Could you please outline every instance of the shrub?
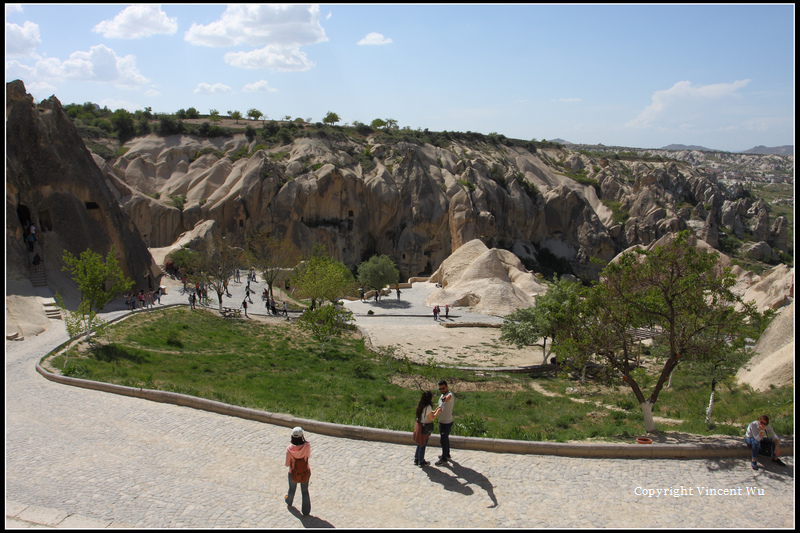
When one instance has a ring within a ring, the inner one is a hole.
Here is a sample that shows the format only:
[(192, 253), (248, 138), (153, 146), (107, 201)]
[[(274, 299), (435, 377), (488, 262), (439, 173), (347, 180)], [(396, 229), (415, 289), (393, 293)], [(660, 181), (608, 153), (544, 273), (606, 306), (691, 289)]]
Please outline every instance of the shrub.
[(520, 187), (524, 190), (531, 200), (535, 201), (541, 196), (541, 192), (538, 189), (535, 184), (529, 182), (519, 173), (515, 178)]
[(482, 437), (486, 435), (488, 431), (484, 420), (478, 416), (472, 415), (466, 415), (466, 416), (459, 418), (454, 425), (453, 429), (453, 433), (461, 436)]

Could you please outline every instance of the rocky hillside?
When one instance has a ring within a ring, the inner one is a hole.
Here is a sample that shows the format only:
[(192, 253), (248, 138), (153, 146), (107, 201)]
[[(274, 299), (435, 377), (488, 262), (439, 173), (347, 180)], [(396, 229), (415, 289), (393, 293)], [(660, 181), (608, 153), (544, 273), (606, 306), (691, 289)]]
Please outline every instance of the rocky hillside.
[(276, 235), (288, 235), (297, 247), (305, 252), (322, 242), (336, 258), (352, 267), (376, 253), (389, 255), (397, 264), (403, 278), (432, 274), (453, 251), (475, 238), (489, 247), (512, 251), (529, 269), (549, 275), (559, 271), (590, 278), (601, 268), (589, 260), (608, 261), (629, 246), (650, 244), (666, 233), (687, 228), (716, 248), (748, 242), (747, 252), (753, 260), (774, 262), (789, 248), (786, 217), (771, 219), (767, 205), (740, 188), (728, 188), (713, 173), (685, 161), (650, 155), (588, 152), (550, 143), (512, 140), (501, 135), (373, 129), (366, 126), (342, 127), (266, 121), (247, 132), (211, 137), (208, 126), (195, 134), (149, 135), (132, 138), (123, 146), (124, 156), (104, 159), (95, 153), (94, 160), (104, 175), (105, 186), (150, 248), (169, 246), (212, 222), (215, 227), (248, 235), (263, 228)]
[(293, 130), (292, 138), (276, 141), (259, 136), (249, 139), (243, 134), (215, 138), (181, 135), (163, 137), (153, 134), (128, 141), (123, 157), (106, 161), (96, 157), (113, 191), (150, 247), (165, 247), (206, 219), (228, 230), (247, 233), (264, 228), (278, 235), (289, 235), (298, 248), (308, 251), (318, 241), (351, 267), (375, 253), (387, 254), (397, 262), (403, 277), (431, 274), (453, 251), (476, 237), (490, 247), (510, 250), (536, 271), (567, 271), (591, 278), (599, 269), (589, 259), (609, 260), (626, 247), (653, 242), (667, 232), (688, 228), (717, 248), (725, 234), (750, 242), (748, 252), (754, 260), (777, 261), (779, 251), (787, 252), (788, 221), (783, 217), (771, 221), (768, 207), (741, 188), (725, 187), (714, 174), (683, 161), (650, 156), (606, 156), (492, 136), (469, 134), (365, 131), (309, 126)]
[(660, 149), (650, 149), (598, 146), (594, 145), (570, 145), (569, 148), (585, 153), (600, 155), (611, 154), (620, 154), (624, 157), (633, 156), (650, 159), (661, 158), (682, 161), (708, 172), (712, 172), (719, 177), (730, 176), (743, 179), (758, 180), (764, 179), (793, 180), (794, 168), (793, 146), (787, 146), (770, 149), (761, 146), (741, 153), (710, 150), (700, 147), (683, 147), (679, 145), (673, 145)]
[(23, 241), (26, 221), (37, 227), (35, 251), (43, 260), (48, 279), (61, 275), (63, 250), (77, 256), (89, 247), (105, 256), (114, 244), (120, 265), (140, 289), (154, 285), (160, 273), (138, 232), (127, 214), (113, 196), (104, 178), (71, 121), (56, 98), (52, 97), (35, 106), (20, 80), (6, 84), (6, 214), (7, 218), (6, 277), (7, 284), (31, 278), (30, 255)]

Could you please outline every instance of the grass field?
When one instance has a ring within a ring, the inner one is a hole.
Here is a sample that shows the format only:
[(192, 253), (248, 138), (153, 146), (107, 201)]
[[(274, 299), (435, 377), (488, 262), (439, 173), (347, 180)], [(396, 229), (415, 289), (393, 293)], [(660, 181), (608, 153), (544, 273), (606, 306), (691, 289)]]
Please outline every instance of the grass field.
[[(487, 375), (428, 365), (414, 365), (366, 350), (362, 340), (353, 335), (334, 340), (322, 351), (319, 344), (291, 322), (264, 323), (253, 320), (227, 320), (207, 311), (175, 308), (139, 314), (112, 326), (107, 342), (91, 348), (84, 344), (71, 352), (65, 368), (65, 356), (56, 356), (50, 363), (70, 376), (124, 385), (177, 392), (262, 410), (335, 423), (411, 431), (421, 387), (435, 391), (434, 382), (446, 378), (457, 397), (453, 434), (458, 435), (544, 441), (625, 440), (645, 433), (641, 412), (629, 388), (588, 383), (582, 386), (567, 378), (534, 378), (526, 374)], [(793, 391), (790, 386), (758, 394), (727, 382), (718, 387), (713, 420), (728, 422), (707, 425), (703, 422), (710, 386), (683, 366), (677, 368), (671, 388), (663, 390), (654, 408), (654, 415), (683, 421), (675, 424), (657, 423), (659, 430), (742, 436), (747, 423), (768, 412), (779, 434), (793, 434)]]

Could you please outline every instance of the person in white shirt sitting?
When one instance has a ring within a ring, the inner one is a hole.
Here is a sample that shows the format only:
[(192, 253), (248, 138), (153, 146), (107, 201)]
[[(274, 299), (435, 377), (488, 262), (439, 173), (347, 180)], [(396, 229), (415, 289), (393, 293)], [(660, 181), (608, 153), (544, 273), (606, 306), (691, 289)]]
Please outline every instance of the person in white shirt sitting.
[[(749, 424), (746, 431), (745, 440), (752, 450), (751, 457), (751, 466), (754, 470), (758, 469), (756, 458), (758, 454), (767, 455), (772, 457), (773, 462), (781, 466), (785, 466), (783, 462), (779, 459), (779, 440), (774, 430), (769, 424), (769, 417), (766, 415), (762, 415), (755, 421)], [(766, 436), (769, 432), (770, 437)]]

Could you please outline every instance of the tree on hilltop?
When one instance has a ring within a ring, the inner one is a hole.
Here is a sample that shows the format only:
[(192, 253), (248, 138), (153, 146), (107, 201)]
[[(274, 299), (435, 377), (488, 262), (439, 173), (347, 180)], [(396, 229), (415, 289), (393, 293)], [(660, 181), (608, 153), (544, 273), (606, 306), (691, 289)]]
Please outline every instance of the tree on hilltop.
[(340, 119), (339, 115), (331, 111), (329, 111), (323, 119), (323, 123), (328, 125), (332, 125), (340, 121)]
[(253, 108), (252, 108), (247, 111), (247, 116), (251, 118), (252, 120), (256, 121), (262, 117), (262, 115), (266, 121), (267, 116), (257, 109)]

